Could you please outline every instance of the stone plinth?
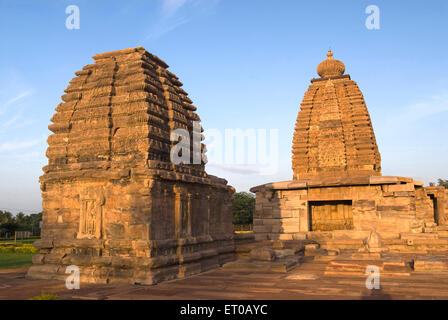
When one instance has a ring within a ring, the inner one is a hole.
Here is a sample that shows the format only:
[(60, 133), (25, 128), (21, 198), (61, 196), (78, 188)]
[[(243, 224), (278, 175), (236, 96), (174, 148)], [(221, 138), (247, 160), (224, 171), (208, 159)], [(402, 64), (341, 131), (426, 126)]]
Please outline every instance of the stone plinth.
[(343, 276), (341, 275), (367, 278), (368, 275), (367, 270), (373, 266), (377, 268), (379, 273), (380, 277), (409, 277), (413, 271), (407, 261), (398, 256), (383, 256), (375, 254), (365, 254), (360, 256), (354, 255), (349, 256), (343, 255), (330, 261), (326, 267), (324, 274), (330, 276)]
[(223, 269), (236, 271), (251, 272), (277, 272), (284, 273), (289, 271), (300, 264), (302, 261), (304, 248), (306, 242), (300, 241), (261, 241), (248, 244), (237, 245), (236, 250), (240, 253), (244, 251), (248, 254), (238, 254), (238, 260), (227, 263), (223, 265)]
[[(434, 221), (434, 209), (431, 205), (432, 201), (421, 183), (410, 178), (387, 176), (367, 176), (365, 177), (314, 179), (310, 180), (294, 180), (268, 184), (252, 188), (251, 191), (256, 193), (256, 210), (254, 216), (254, 230), (256, 239), (262, 240), (267, 239), (278, 240), (311, 239), (316, 241), (336, 239), (347, 242), (354, 241), (350, 248), (358, 249), (370, 234), (373, 227), (384, 239), (399, 239), (401, 234), (422, 234), (425, 224)], [(316, 216), (312, 213), (315, 208), (318, 208)], [(312, 221), (317, 218), (318, 224)], [(425, 237), (429, 236), (428, 232)]]
[[(80, 266), (81, 282), (110, 283), (117, 282), (151, 284), (170, 279), (183, 277), (215, 268), (233, 259), (234, 252), (231, 201), (234, 190), (225, 180), (207, 174), (203, 167), (201, 138), (194, 140), (193, 122), (200, 120), (178, 77), (167, 70), (167, 65), (157, 57), (140, 47), (95, 55), (95, 63), (84, 67), (69, 84), (49, 127), (53, 133), (48, 139), (47, 157), (49, 161), (40, 180), (43, 200), (43, 213), (42, 240), (35, 242), (41, 253), (32, 259), (35, 264), (27, 273), (30, 278), (66, 278), (65, 270), (68, 265)], [(171, 141), (170, 134), (177, 128), (185, 129), (198, 148), (191, 147), (191, 159), (198, 152), (200, 161), (194, 164), (173, 164), (170, 160), (170, 151), (176, 141)]]
[(446, 256), (417, 256), (414, 260), (414, 270), (418, 272), (448, 272), (448, 257)]

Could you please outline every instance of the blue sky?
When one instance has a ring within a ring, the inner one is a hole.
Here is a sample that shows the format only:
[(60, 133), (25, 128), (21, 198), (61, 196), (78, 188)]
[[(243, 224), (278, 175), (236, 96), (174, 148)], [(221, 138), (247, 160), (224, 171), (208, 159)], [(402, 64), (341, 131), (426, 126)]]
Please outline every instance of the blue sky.
[[(45, 152), (49, 121), (65, 89), (77, 70), (92, 62), (91, 56), (98, 53), (141, 45), (167, 62), (171, 71), (178, 76), (197, 107), (205, 129), (279, 129), (279, 170), (275, 174), (264, 175), (218, 166), (207, 166), (208, 172), (226, 178), (239, 192), (266, 182), (291, 179), (291, 147), (293, 130), (300, 102), (311, 78), (317, 77), (316, 69), (331, 45), (336, 59), (345, 62), (346, 70), (361, 88), (371, 115), (382, 159), (383, 174), (414, 177), (427, 183), (438, 178), (448, 178), (448, 143), (446, 137), (448, 114), (448, 1), (436, 1), (322, 0), (308, 1), (286, 0), (210, 0), (44, 1), (2, 0), (0, 4), (0, 147), (0, 208), (30, 212), (40, 210), (41, 201), (38, 179), (46, 162)], [(369, 30), (365, 27), (366, 7), (373, 4), (380, 8), (380, 30)], [(77, 5), (80, 10), (80, 30), (68, 30), (65, 26), (67, 5)]]

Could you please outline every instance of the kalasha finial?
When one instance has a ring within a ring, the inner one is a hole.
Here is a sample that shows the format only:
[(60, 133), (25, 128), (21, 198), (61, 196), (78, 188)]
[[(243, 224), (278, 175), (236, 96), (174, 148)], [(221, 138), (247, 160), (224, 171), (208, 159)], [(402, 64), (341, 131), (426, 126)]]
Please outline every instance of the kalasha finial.
[(317, 69), (317, 73), (323, 78), (335, 77), (343, 75), (345, 71), (345, 66), (341, 61), (334, 59), (333, 54), (333, 53), (330, 48), (327, 53), (327, 59), (320, 63)]

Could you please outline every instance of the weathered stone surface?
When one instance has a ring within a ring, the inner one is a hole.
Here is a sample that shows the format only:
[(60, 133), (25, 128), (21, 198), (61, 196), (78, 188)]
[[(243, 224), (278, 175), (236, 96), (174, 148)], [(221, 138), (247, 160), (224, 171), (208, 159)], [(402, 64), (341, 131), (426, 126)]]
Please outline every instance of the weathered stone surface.
[(276, 255), (274, 250), (267, 248), (257, 248), (250, 251), (250, 258), (254, 260), (263, 261), (273, 261), (276, 259)]
[[(30, 277), (51, 278), (56, 270), (63, 275), (67, 264), (78, 264), (81, 268), (81, 280), (87, 282), (121, 282), (151, 284), (208, 270), (230, 260), (234, 252), (231, 201), (234, 190), (225, 180), (207, 174), (202, 156), (205, 146), (200, 143), (203, 137), (194, 130), (194, 122), (199, 120), (195, 107), (176, 76), (167, 70), (167, 64), (141, 47), (94, 55), (95, 63), (85, 66), (70, 83), (62, 97), (63, 102), (58, 105), (49, 128), (53, 133), (48, 139), (48, 165), (44, 167), (44, 175), (40, 178), (43, 201), (43, 216), (42, 239), (36, 245), (42, 252), (35, 262), (44, 264), (31, 267)], [(170, 139), (174, 129), (185, 129), (193, 143), (185, 148), (190, 149), (190, 160), (200, 159), (192, 164), (172, 164), (169, 153), (177, 142)]]
[(417, 271), (425, 271), (448, 272), (448, 257), (446, 256), (417, 256), (414, 260), (414, 270)]
[(316, 280), (320, 277), (314, 274), (295, 274), (293, 275), (292, 275), (285, 277), (285, 279), (290, 280)]
[(320, 246), (318, 243), (312, 243), (310, 244), (306, 244), (305, 247), (305, 251), (309, 251), (318, 250)]
[(356, 253), (353, 253), (350, 257), (354, 260), (380, 260), (382, 256), (381, 253), (371, 253), (369, 252), (365, 253), (360, 252)]
[(330, 256), (337, 256), (339, 254), (338, 250), (327, 250), (327, 254)]
[(279, 250), (274, 250), (274, 252), (276, 259), (279, 259), (291, 256), (294, 256), (295, 253), (294, 250), (290, 249), (283, 249)]
[(331, 260), (329, 264), (326, 266), (325, 275), (337, 276), (344, 275), (350, 276), (349, 275), (358, 277), (361, 276), (367, 277), (367, 271), (369, 266), (373, 266), (377, 267), (381, 277), (410, 277), (412, 270), (406, 261), (400, 257), (394, 256), (389, 256), (385, 257), (378, 253), (356, 253), (349, 256), (345, 255), (339, 256), (335, 259)]
[(349, 75), (343, 76), (345, 69), (343, 62), (333, 59), (333, 54), (329, 50), (327, 59), (318, 66), (319, 79), (314, 79), (304, 97), (298, 117), (293, 140), (293, 162), (292, 166), (295, 180), (311, 179), (320, 177), (339, 176), (359, 176), (380, 175), (381, 168), (380, 157), (370, 119), (362, 94), (355, 82), (351, 80)]
[[(358, 250), (373, 228), (384, 239), (388, 240), (387, 244), (370, 246), (362, 249), (367, 252), (385, 252), (388, 248), (395, 251), (426, 252), (430, 250), (441, 251), (448, 248), (444, 241), (434, 241), (440, 237), (448, 237), (448, 229), (440, 229), (448, 223), (448, 190), (442, 187), (424, 187), (421, 182), (408, 177), (392, 176), (381, 176), (380, 157), (368, 111), (361, 92), (356, 83), (351, 80), (349, 75), (344, 75), (345, 67), (343, 63), (334, 59), (330, 51), (327, 59), (318, 66), (320, 79), (313, 79), (303, 99), (294, 132), (292, 166), (294, 172), (293, 180), (269, 183), (251, 188), (256, 194), (256, 209), (254, 214), (255, 238), (260, 240), (273, 239), (291, 240), (296, 239), (307, 239), (319, 242), (324, 250), (343, 249)], [(306, 255), (320, 256), (318, 250), (305, 250)]]
[(359, 251), (360, 252), (377, 253), (384, 252), (388, 250), (387, 248), (383, 247), (382, 242), (381, 236), (374, 230), (372, 230), (369, 236), (365, 241), (363, 247), (360, 248)]
[(296, 257), (288, 257), (280, 260), (270, 261), (261, 261), (257, 260), (241, 259), (227, 263), (223, 265), (223, 269), (227, 270), (249, 272), (272, 272), (285, 273), (289, 271), (301, 263), (300, 259)]

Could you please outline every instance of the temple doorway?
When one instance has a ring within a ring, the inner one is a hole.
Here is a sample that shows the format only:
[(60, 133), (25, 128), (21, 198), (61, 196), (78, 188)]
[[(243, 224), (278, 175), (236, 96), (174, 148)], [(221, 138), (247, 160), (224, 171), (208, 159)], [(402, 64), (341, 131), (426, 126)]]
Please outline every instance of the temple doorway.
[(310, 231), (322, 231), (345, 230), (353, 229), (353, 225), (352, 200), (342, 200), (340, 201), (309, 201), (310, 227)]
[(433, 208), (433, 212), (434, 220), (437, 225), (439, 225), (438, 208), (437, 203), (437, 199), (434, 194), (429, 194), (429, 196), (432, 202)]

